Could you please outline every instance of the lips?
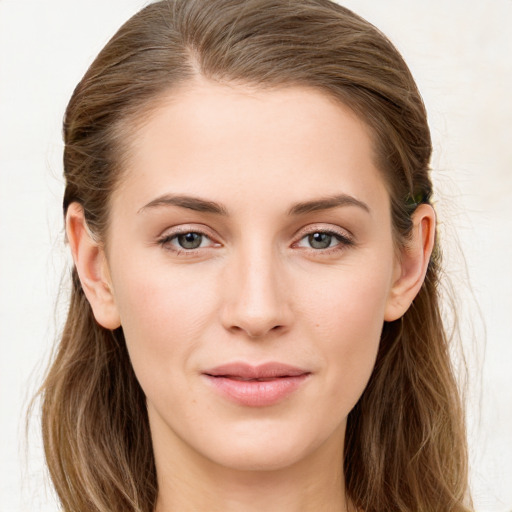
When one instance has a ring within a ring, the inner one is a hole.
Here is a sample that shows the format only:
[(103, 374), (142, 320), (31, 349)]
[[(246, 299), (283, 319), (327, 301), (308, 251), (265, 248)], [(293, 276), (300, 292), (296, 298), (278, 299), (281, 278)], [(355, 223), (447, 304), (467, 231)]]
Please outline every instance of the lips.
[(280, 363), (273, 362), (255, 366), (237, 362), (223, 365), (207, 370), (203, 374), (209, 384), (226, 399), (248, 407), (261, 407), (273, 405), (283, 400), (297, 390), (307, 379), (312, 373), (304, 369)]

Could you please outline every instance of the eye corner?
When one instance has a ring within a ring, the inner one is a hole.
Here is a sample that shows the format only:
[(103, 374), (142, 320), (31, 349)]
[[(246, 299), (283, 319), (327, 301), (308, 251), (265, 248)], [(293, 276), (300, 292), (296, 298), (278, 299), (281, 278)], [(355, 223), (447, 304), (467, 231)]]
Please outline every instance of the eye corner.
[[(337, 229), (331, 226), (323, 226), (313, 225), (299, 231), (291, 247), (301, 249), (313, 254), (324, 255), (339, 253), (355, 245), (355, 237), (349, 232), (340, 228)], [(316, 241), (312, 238), (317, 236)]]
[(165, 250), (180, 256), (192, 256), (209, 249), (214, 249), (222, 247), (222, 243), (218, 242), (216, 237), (211, 234), (210, 231), (196, 226), (187, 225), (185, 226), (178, 226), (167, 229), (155, 239), (155, 244)]

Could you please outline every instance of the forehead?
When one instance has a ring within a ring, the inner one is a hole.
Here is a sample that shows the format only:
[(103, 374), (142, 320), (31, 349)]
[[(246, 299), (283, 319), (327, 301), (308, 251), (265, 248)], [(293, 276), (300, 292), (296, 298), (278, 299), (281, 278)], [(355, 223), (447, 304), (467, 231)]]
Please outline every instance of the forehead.
[(303, 201), (307, 195), (326, 195), (338, 193), (349, 193), (368, 203), (377, 192), (382, 195), (384, 184), (374, 164), (373, 144), (367, 126), (349, 108), (319, 90), (303, 87), (285, 87), (277, 89), (261, 89), (242, 85), (224, 84), (202, 81), (170, 92), (161, 98), (131, 135), (123, 180), (114, 195), (114, 201), (130, 201), (142, 205), (164, 192), (202, 195), (218, 201), (246, 202), (252, 200), (261, 201), (262, 194), (281, 203)]

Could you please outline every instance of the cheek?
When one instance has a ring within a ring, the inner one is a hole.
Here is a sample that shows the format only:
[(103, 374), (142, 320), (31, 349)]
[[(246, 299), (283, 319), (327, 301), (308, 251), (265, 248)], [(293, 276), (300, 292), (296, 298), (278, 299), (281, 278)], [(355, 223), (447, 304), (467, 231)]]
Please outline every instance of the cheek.
[(186, 363), (198, 344), (201, 336), (212, 322), (214, 317), (216, 296), (213, 283), (208, 281), (207, 276), (196, 275), (193, 280), (189, 273), (175, 267), (171, 273), (165, 265), (141, 269), (126, 262), (119, 269), (119, 277), (129, 275), (130, 279), (116, 279), (113, 274), (114, 288), (124, 334), (134, 369), (141, 382), (145, 380), (146, 374), (152, 378), (161, 373), (162, 377), (172, 375), (172, 368)]
[(312, 337), (316, 339), (324, 357), (326, 368), (326, 391), (329, 395), (334, 407), (338, 407), (343, 414), (348, 414), (364, 390), (372, 372), (379, 346), (390, 282), (389, 275), (386, 271), (358, 272), (354, 270), (338, 273), (338, 279), (332, 278), (325, 284), (323, 293), (317, 294), (316, 298), (310, 294), (304, 298), (303, 315), (310, 319), (307, 323), (314, 331)]
[(379, 335), (384, 319), (384, 313), (391, 287), (392, 266), (380, 264), (361, 268), (350, 266), (321, 275), (317, 274), (311, 277), (299, 292), (301, 296), (301, 315), (308, 317), (322, 339), (337, 337), (341, 339), (368, 338), (374, 338), (376, 331)]

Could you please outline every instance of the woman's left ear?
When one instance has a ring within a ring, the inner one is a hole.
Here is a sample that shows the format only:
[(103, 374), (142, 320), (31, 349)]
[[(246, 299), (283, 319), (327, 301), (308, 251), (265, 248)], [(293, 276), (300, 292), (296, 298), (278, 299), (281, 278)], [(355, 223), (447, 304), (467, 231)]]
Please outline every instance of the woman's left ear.
[(394, 279), (386, 307), (384, 320), (390, 322), (396, 320), (405, 314), (423, 284), (434, 245), (436, 229), (436, 219), (434, 210), (430, 204), (420, 204), (412, 215), (413, 227), (409, 238), (401, 250)]

